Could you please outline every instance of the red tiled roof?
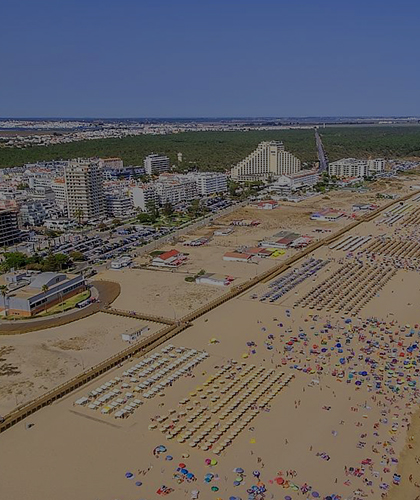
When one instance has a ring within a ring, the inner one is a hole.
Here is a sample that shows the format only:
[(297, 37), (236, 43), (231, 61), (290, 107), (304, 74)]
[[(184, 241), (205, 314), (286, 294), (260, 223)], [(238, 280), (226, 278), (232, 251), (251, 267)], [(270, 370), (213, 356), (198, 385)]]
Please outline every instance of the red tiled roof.
[(157, 258), (161, 259), (162, 260), (167, 260), (174, 257), (178, 256), (180, 253), (180, 252), (174, 249), (169, 251), (168, 251), (157, 256)]

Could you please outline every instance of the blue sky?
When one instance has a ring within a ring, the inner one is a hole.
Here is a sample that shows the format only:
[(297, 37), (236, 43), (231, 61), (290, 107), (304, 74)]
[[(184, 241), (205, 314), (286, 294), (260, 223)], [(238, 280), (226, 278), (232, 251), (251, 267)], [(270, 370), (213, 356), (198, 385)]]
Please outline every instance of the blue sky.
[(2, 0), (0, 15), (0, 116), (21, 117), (182, 117), (223, 116), (301, 116), (420, 115), (420, 0), (358, 0), (115, 0)]

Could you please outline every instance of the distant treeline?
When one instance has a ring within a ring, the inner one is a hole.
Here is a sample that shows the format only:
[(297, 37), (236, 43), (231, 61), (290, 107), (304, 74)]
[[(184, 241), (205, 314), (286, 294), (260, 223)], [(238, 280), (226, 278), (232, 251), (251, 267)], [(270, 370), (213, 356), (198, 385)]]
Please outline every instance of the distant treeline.
[[(30, 147), (25, 149), (13, 148), (0, 148), (0, 167), (18, 166), (36, 161), (66, 159), (77, 157), (121, 157), (126, 165), (142, 165), (144, 157), (152, 152), (167, 154), (173, 164), (178, 165), (177, 153), (182, 153), (183, 161), (179, 166), (185, 169), (196, 167), (201, 170), (223, 170), (229, 168), (245, 157), (263, 140), (280, 140), (284, 142), (286, 150), (292, 152), (304, 162), (310, 163), (317, 160), (314, 133), (313, 129), (298, 129), (294, 130), (268, 131), (190, 132), (167, 135), (146, 135), (116, 139), (105, 139), (75, 142), (44, 147)], [(319, 131), (331, 162), (344, 157), (384, 157), (389, 158), (415, 156), (420, 157), (420, 126), (355, 126), (351, 127), (328, 127)]]

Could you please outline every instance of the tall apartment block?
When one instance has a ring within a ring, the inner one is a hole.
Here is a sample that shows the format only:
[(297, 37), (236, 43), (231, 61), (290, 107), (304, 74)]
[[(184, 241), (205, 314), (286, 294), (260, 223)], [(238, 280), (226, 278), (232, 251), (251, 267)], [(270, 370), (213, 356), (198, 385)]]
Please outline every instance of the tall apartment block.
[(9, 246), (20, 242), (22, 238), (21, 233), (18, 227), (18, 214), (16, 211), (8, 210), (0, 210), (0, 246), (3, 247)]
[(227, 191), (227, 177), (224, 173), (212, 172), (200, 172), (196, 173), (191, 173), (187, 176), (196, 182), (198, 194), (202, 196), (207, 196), (218, 193), (222, 193)]
[(80, 219), (84, 221), (92, 219), (97, 219), (105, 215), (105, 206), (102, 171), (97, 160), (77, 159), (70, 161), (68, 166), (64, 170), (64, 176), (66, 188), (66, 199), (68, 216), (75, 219)]
[(270, 178), (277, 178), (282, 175), (293, 174), (301, 170), (301, 163), (299, 159), (289, 152), (285, 151), (283, 143), (278, 141), (264, 141), (259, 144), (256, 150), (255, 150), (243, 160), (231, 169), (231, 175), (234, 180), (245, 181), (266, 180)]
[(165, 156), (156, 154), (150, 154), (145, 158), (144, 163), (145, 173), (148, 175), (158, 175), (169, 171), (170, 165), (169, 157)]

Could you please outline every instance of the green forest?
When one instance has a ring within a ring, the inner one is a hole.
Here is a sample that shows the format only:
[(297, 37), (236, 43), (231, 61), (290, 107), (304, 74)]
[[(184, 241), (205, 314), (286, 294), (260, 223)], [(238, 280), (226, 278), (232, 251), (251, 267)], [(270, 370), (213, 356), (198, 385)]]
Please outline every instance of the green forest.
[[(183, 162), (178, 166), (182, 169), (197, 168), (203, 170), (223, 170), (232, 166), (245, 157), (263, 140), (282, 140), (286, 149), (299, 157), (303, 162), (310, 163), (317, 159), (313, 129), (293, 129), (295, 130), (266, 131), (190, 132), (167, 135), (146, 135), (116, 139), (89, 140), (45, 147), (30, 147), (25, 149), (13, 148), (0, 148), (0, 167), (17, 166), (36, 161), (66, 159), (77, 157), (105, 157), (114, 156), (121, 157), (126, 165), (142, 165), (144, 157), (152, 152), (166, 154), (170, 157), (172, 163), (177, 165), (177, 153), (183, 153)], [(321, 128), (320, 133), (331, 162), (342, 157), (359, 157), (376, 156), (388, 158), (420, 156), (420, 126), (351, 126)]]

